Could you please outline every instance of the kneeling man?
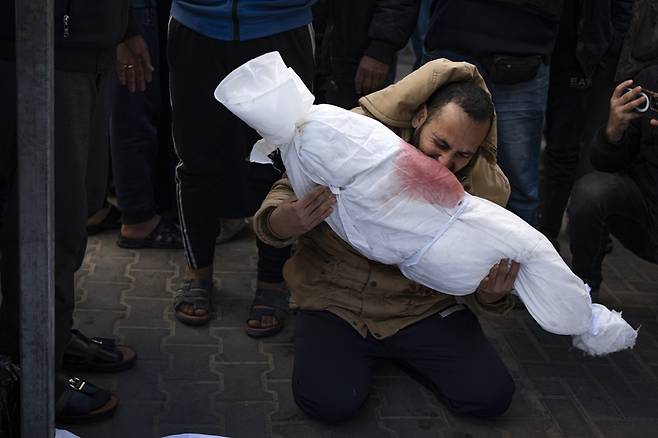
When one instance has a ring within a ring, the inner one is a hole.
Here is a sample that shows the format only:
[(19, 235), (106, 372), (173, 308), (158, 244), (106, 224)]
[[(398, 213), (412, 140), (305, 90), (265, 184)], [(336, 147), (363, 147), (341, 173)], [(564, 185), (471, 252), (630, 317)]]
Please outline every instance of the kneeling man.
[[(312, 417), (331, 423), (346, 419), (354, 415), (367, 398), (373, 365), (380, 359), (390, 359), (417, 376), (454, 412), (482, 417), (500, 415), (509, 407), (514, 390), (514, 383), (507, 369), (484, 335), (474, 313), (455, 298), (411, 282), (394, 266), (384, 265), (364, 258), (341, 239), (323, 221), (331, 213), (334, 200), (326, 188), (319, 188), (298, 200), (285, 177), (275, 184), (254, 219), (255, 230), (263, 241), (275, 246), (285, 246), (297, 241), (297, 250), (284, 267), (284, 276), (298, 311), (295, 326), (295, 356), (293, 378), (293, 392), (297, 405)], [(470, 81), (451, 82), (451, 76), (467, 65), (435, 60), (393, 86), (363, 98), (357, 111), (381, 121), (428, 156), (436, 159), (456, 174), (467, 190), (504, 206), (510, 191), (507, 180), (495, 163), (495, 115), (492, 102), (479, 76)], [(511, 290), (520, 265), (503, 259), (490, 272), (467, 302), (486, 311), (502, 314), (512, 308)]]

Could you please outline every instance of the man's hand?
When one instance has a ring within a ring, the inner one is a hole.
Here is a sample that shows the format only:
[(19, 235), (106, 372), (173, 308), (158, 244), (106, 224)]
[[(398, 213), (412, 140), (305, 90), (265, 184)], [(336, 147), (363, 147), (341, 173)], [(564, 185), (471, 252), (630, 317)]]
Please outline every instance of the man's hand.
[(358, 95), (365, 95), (380, 90), (384, 86), (389, 70), (389, 65), (367, 56), (363, 56), (360, 61), (355, 77), (355, 90)]
[(502, 299), (512, 291), (514, 284), (520, 268), (520, 264), (508, 259), (501, 259), (501, 261), (495, 264), (491, 269), (488, 274), (481, 282), (476, 292), (476, 296), (479, 302), (483, 304), (492, 304)]
[[(633, 80), (628, 80), (621, 83), (616, 87), (610, 100), (610, 109), (609, 118), (605, 130), (605, 134), (609, 142), (618, 144), (631, 121), (642, 115), (632, 110), (646, 102), (643, 96), (636, 97), (638, 93), (643, 89), (639, 86), (634, 88), (629, 92), (625, 92), (625, 88), (629, 88), (633, 85)], [(656, 123), (652, 122), (652, 126), (658, 126)]]
[(271, 214), (269, 218), (269, 226), (272, 232), (282, 239), (286, 239), (299, 236), (311, 230), (327, 218), (333, 211), (333, 207), (336, 201), (334, 196), (327, 187), (319, 186), (300, 199), (293, 197), (279, 205)]
[(142, 91), (146, 90), (146, 83), (151, 82), (154, 69), (152, 66), (147, 44), (140, 34), (122, 41), (116, 48), (116, 65), (118, 78), (120, 83), (128, 88), (131, 93), (137, 90)]

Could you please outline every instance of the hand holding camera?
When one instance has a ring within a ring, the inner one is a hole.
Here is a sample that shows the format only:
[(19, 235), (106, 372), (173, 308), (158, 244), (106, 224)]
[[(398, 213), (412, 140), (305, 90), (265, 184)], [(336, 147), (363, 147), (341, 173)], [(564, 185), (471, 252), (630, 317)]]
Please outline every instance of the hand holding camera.
[(632, 88), (633, 80), (628, 80), (619, 84), (615, 89), (610, 100), (610, 109), (609, 116), (605, 131), (607, 139), (612, 143), (616, 143), (620, 141), (632, 120), (636, 119), (642, 115), (634, 109), (644, 106), (646, 101), (645, 97), (639, 94), (643, 90), (639, 86)]

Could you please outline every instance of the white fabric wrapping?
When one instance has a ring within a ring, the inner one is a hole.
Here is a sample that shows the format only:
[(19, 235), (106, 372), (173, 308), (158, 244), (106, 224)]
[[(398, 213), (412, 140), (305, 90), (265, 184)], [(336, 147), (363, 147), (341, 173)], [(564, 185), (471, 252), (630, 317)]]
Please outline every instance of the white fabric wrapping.
[(493, 264), (505, 257), (518, 261), (522, 265), (514, 287), (533, 318), (547, 331), (562, 335), (574, 335), (574, 345), (594, 356), (633, 347), (637, 334), (618, 314), (591, 302), (588, 288), (568, 267), (543, 235), (512, 213), (486, 200), (466, 194), (452, 172), (408, 145), (378, 121), (329, 105), (312, 106), (312, 96), (294, 72), (286, 67), (278, 54), (273, 52), (250, 61), (233, 72), (220, 83), (215, 92), (218, 101), (260, 133), (264, 139), (255, 146), (251, 157), (263, 162), (268, 153), (278, 146), (295, 194), (300, 198), (318, 184), (329, 187), (337, 199), (336, 209), (326, 221), (336, 233), (366, 257), (387, 264), (398, 265), (406, 277), (435, 290), (454, 295), (472, 294)]

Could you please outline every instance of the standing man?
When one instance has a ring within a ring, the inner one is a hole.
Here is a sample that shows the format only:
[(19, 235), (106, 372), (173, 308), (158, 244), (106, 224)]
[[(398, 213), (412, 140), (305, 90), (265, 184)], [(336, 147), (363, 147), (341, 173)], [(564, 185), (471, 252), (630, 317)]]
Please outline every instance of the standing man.
[[(174, 302), (175, 315), (183, 323), (195, 325), (206, 324), (210, 319), (214, 248), (221, 218), (243, 218), (254, 213), (280, 174), (269, 166), (250, 164), (245, 159), (259, 135), (214, 100), (214, 88), (230, 72), (247, 61), (270, 51), (279, 51), (286, 64), (295, 70), (307, 86), (311, 86), (314, 67), (312, 40), (309, 24), (312, 20), (311, 7), (314, 0), (184, 0), (173, 0), (168, 43), (168, 57), (170, 72), (174, 146), (180, 160), (176, 172), (179, 215), (188, 265)], [(275, 248), (258, 240), (258, 287), (245, 329), (250, 336), (269, 336), (279, 331), (284, 324), (289, 299), (283, 285), (282, 268), (290, 253), (290, 247)]]
[[(74, 275), (82, 263), (87, 243), (86, 226), (89, 201), (102, 205), (104, 190), (96, 198), (91, 187), (105, 185), (103, 169), (108, 167), (108, 134), (111, 105), (110, 83), (117, 72), (121, 83), (132, 91), (144, 91), (153, 71), (147, 46), (131, 18), (129, 0), (99, 0), (92, 2), (75, 2), (75, 7), (71, 9), (71, 1), (55, 0), (54, 5), (55, 22), (54, 85), (54, 176), (56, 189), (54, 196), (55, 272), (55, 309), (56, 419), (58, 423), (91, 422), (111, 416), (118, 405), (118, 396), (60, 371), (64, 369), (111, 372), (123, 370), (133, 365), (137, 355), (132, 348), (101, 339), (89, 339), (77, 331), (72, 331), (74, 304)], [(7, 198), (6, 213), (0, 219), (0, 251), (2, 255), (0, 266), (3, 298), (0, 310), (0, 353), (18, 357), (18, 324), (19, 278), (17, 229), (19, 225), (15, 168), (16, 150), (16, 85), (14, 0), (1, 0), (0, 5), (0, 167), (0, 199)]]
[(493, 98), (498, 117), (498, 163), (508, 178), (512, 189), (507, 208), (530, 224), (534, 226), (539, 202), (539, 158), (549, 80), (549, 67), (563, 2), (559, 0), (435, 0), (431, 14), (430, 27), (425, 40), (428, 59), (446, 58), (456, 61), (465, 61), (475, 64), (482, 73)]

